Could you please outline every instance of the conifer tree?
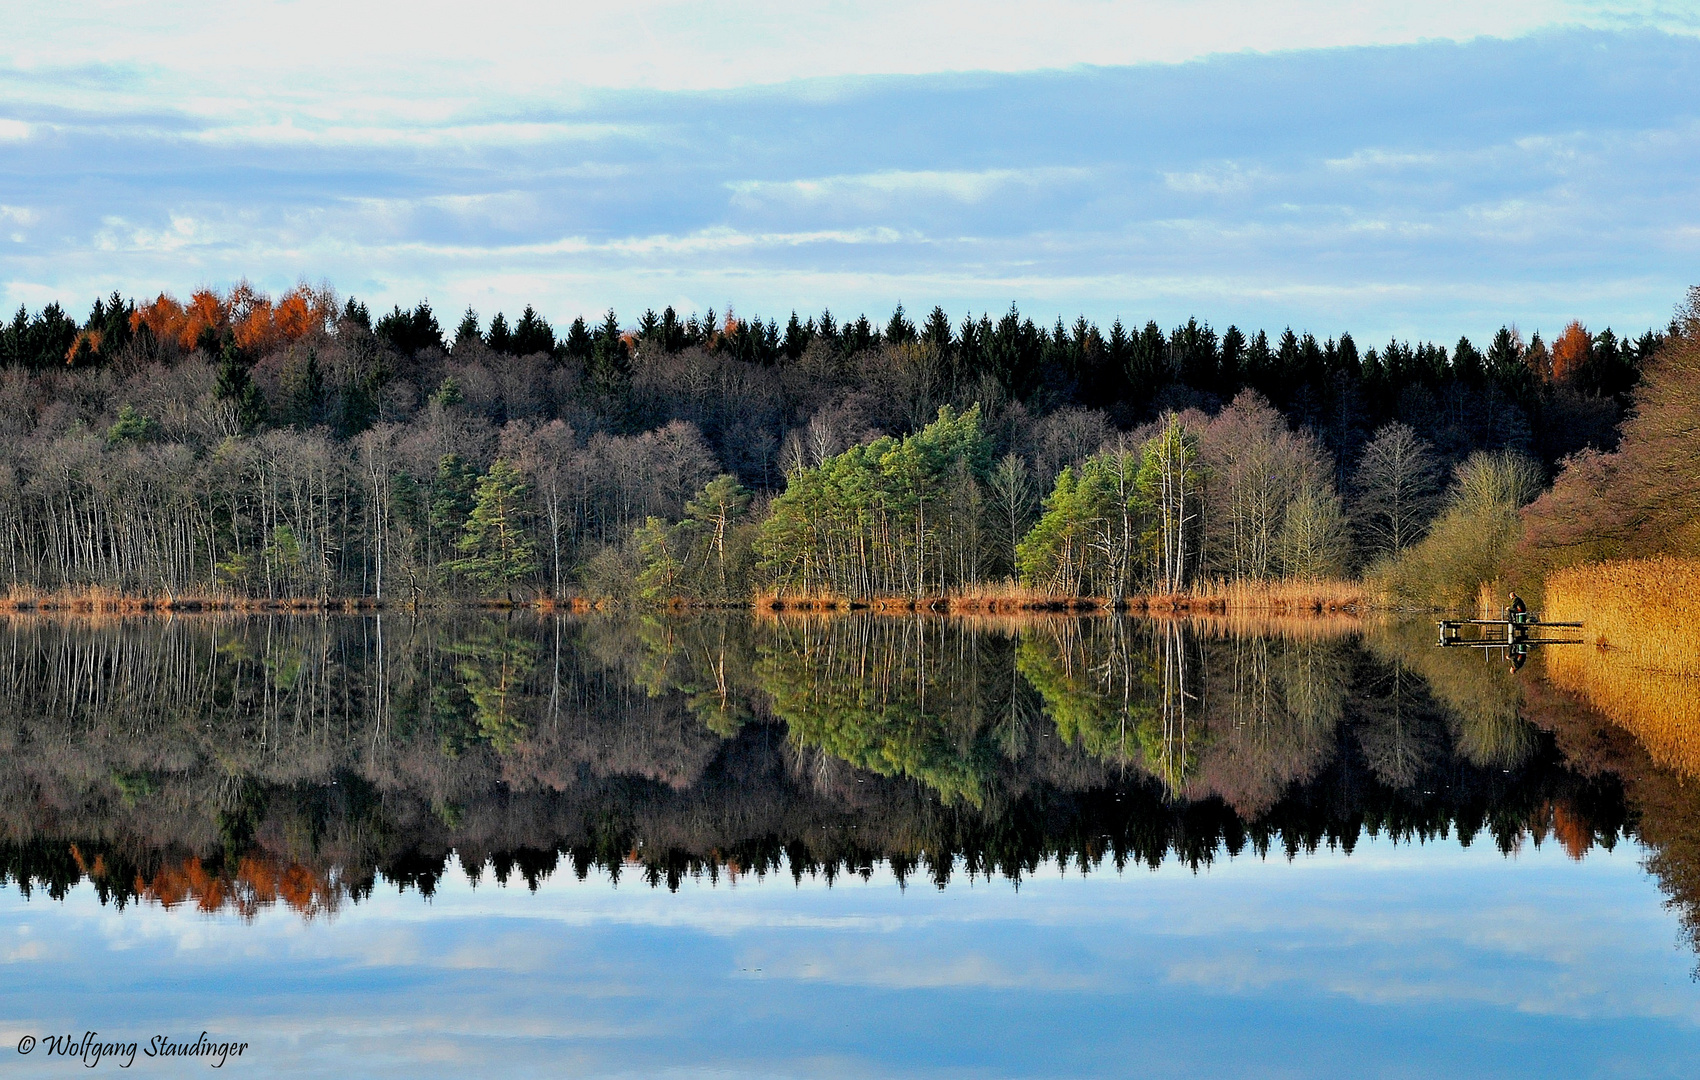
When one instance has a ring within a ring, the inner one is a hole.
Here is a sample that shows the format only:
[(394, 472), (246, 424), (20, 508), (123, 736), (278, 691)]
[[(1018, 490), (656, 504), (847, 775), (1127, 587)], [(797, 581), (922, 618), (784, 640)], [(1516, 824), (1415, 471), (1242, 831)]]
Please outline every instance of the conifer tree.
[(501, 589), (508, 600), (512, 601), (514, 584), (535, 573), (538, 567), (535, 545), (524, 526), (523, 517), (529, 488), (522, 474), (506, 459), (498, 458), (487, 473), (478, 480), (474, 504), (455, 546), (464, 556), (447, 564), (450, 570), (491, 591)]
[(234, 343), (226, 342), (223, 347), (215, 387), (215, 396), (220, 400), (232, 403), (235, 407), (237, 423), (244, 432), (253, 431), (265, 418), (266, 410), (264, 400), (257, 386), (252, 382), (247, 365)]

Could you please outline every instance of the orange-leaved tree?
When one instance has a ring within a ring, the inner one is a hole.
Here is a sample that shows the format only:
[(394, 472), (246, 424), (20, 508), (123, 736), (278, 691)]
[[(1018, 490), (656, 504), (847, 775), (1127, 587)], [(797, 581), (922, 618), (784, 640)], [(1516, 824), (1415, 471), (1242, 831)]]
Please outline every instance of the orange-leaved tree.
[(1551, 376), (1554, 383), (1569, 384), (1588, 360), (1592, 351), (1593, 339), (1580, 321), (1572, 320), (1553, 342), (1551, 353)]

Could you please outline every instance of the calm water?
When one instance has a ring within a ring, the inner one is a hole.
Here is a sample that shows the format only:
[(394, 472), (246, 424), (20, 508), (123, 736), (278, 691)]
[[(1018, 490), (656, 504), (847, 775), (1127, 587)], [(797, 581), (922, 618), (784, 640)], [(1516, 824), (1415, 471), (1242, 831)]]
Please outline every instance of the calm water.
[[(872, 617), (793, 621), (382, 617), (0, 622), (0, 1063), (13, 1074), (86, 1074), (80, 1060), (16, 1051), (26, 1037), (246, 1042), (223, 1069), (250, 1075), (1269, 1076), (1693, 1076), (1699, 1055), (1700, 782), (1662, 771), (1610, 722), (1524, 671), (1431, 647), (1427, 625), (1369, 628), (1069, 619), (1000, 624)], [(138, 1056), (127, 1073), (177, 1074), (208, 1065)]]

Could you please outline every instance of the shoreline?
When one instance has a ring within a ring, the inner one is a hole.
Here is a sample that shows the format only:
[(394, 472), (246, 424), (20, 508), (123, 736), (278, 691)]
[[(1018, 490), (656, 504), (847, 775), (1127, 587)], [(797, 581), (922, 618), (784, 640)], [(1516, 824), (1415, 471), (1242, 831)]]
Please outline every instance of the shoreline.
[(759, 594), (741, 602), (710, 602), (677, 598), (657, 603), (627, 603), (610, 598), (568, 597), (531, 597), (512, 600), (442, 597), (397, 603), (372, 597), (262, 598), (227, 596), (140, 596), (98, 590), (12, 595), (0, 598), (1, 615), (355, 614), (401, 613), (421, 615), (459, 611), (532, 611), (542, 613), (593, 614), (626, 608), (677, 613), (742, 612), (764, 615), (799, 614), (1076, 615), (1218, 615), (1248, 613), (1303, 617), (1361, 617), (1377, 609), (1363, 588), (1337, 581), (1315, 587), (1225, 588), (1174, 594), (1149, 594), (1114, 598), (1059, 596), (1014, 589), (924, 596), (850, 598), (822, 595)]

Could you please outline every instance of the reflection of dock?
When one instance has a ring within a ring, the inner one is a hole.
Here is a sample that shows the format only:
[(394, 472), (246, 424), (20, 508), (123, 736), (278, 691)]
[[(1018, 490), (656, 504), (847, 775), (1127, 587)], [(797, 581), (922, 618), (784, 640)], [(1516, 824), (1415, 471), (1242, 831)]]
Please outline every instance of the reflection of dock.
[[(1531, 616), (1523, 618), (1439, 620), (1439, 646), (1492, 649), (1506, 649), (1539, 645), (1582, 644), (1581, 637), (1553, 636), (1542, 631), (1580, 630), (1584, 625), (1579, 622), (1556, 622), (1542, 621)], [(1466, 632), (1469, 627), (1479, 628), (1472, 634)]]

